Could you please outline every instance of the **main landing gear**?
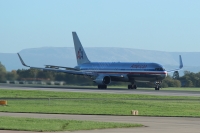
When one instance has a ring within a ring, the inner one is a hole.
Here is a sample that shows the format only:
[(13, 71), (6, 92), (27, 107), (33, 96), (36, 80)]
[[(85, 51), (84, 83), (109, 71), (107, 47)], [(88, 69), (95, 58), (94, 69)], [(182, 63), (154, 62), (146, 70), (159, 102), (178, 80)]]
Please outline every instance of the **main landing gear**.
[(137, 89), (137, 85), (136, 85), (132, 84), (134, 85), (128, 85), (128, 89)]
[(98, 89), (107, 89), (107, 85), (98, 85)]

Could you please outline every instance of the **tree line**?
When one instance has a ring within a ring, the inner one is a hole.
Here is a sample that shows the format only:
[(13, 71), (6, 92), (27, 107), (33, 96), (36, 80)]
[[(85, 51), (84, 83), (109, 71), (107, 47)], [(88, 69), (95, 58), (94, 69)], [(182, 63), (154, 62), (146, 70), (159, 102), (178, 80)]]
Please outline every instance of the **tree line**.
[(35, 69), (23, 69), (13, 70), (9, 72), (5, 70), (7, 69), (5, 67), (0, 61), (0, 81), (1, 83), (5, 83), (7, 81), (63, 81), (67, 84), (84, 85), (94, 85), (94, 84), (90, 78), (86, 76), (72, 75), (64, 73), (47, 71), (43, 71)]
[[(60, 73), (48, 71), (44, 71), (33, 69), (23, 69), (13, 70), (9, 72), (5, 70), (7, 69), (5, 67), (0, 61), (0, 83), (8, 81), (6, 80), (13, 81), (17, 80), (20, 81), (63, 81), (67, 84), (72, 85), (95, 85), (90, 77), (86, 76), (74, 75), (64, 73)], [(161, 87), (165, 88), (170, 87), (200, 87), (200, 72), (196, 73), (191, 72), (187, 71), (184, 71), (184, 75), (180, 77), (176, 77), (176, 79), (172, 78), (172, 76), (168, 76), (163, 80), (162, 85)], [(154, 87), (154, 83), (137, 83), (137, 86), (140, 87)], [(112, 85), (126, 85), (129, 83), (119, 82), (111, 82)]]

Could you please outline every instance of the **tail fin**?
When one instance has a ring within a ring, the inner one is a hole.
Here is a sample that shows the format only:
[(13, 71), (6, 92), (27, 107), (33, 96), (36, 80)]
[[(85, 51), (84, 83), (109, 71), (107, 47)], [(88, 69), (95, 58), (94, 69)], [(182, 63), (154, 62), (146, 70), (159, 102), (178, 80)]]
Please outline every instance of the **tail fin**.
[(77, 64), (80, 65), (84, 63), (90, 63), (89, 59), (88, 59), (86, 54), (84, 50), (78, 37), (76, 33), (77, 32), (72, 32), (74, 44), (76, 57), (77, 59)]
[(179, 65), (180, 63), (179, 67), (180, 69), (184, 67), (183, 66), (181, 55), (179, 55)]

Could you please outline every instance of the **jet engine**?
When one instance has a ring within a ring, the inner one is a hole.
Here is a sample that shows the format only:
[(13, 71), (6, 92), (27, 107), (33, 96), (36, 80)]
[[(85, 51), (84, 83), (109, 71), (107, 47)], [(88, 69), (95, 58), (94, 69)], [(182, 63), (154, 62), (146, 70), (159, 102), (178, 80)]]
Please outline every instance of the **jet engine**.
[(177, 71), (176, 70), (173, 74), (172, 78), (174, 79), (178, 79), (179, 77), (179, 72)]
[(111, 79), (110, 76), (101, 75), (99, 76), (94, 80), (93, 81), (98, 84), (100, 84), (107, 85), (111, 83)]

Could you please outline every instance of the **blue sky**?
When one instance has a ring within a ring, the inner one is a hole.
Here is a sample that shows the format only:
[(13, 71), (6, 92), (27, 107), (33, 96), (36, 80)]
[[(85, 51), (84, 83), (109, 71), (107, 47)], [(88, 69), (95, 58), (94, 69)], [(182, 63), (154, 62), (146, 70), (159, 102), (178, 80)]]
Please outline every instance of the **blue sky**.
[(27, 48), (48, 47), (73, 47), (73, 42), (71, 32), (76, 31), (84, 47), (118, 47), (142, 49), (175, 52), (200, 52), (200, 0), (0, 0), (0, 53), (15, 53)]

